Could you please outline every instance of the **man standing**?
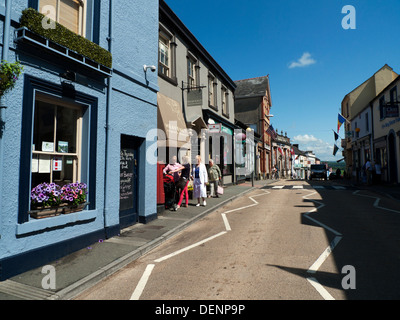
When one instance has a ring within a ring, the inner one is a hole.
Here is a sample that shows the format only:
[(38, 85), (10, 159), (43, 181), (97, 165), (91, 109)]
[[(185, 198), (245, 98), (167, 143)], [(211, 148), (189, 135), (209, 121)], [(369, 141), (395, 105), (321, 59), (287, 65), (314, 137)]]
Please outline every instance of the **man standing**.
[(217, 191), (218, 189), (218, 183), (222, 176), (219, 168), (218, 165), (214, 164), (214, 162), (211, 158), (209, 161), (208, 178), (210, 185), (210, 196), (220, 197), (219, 196)]

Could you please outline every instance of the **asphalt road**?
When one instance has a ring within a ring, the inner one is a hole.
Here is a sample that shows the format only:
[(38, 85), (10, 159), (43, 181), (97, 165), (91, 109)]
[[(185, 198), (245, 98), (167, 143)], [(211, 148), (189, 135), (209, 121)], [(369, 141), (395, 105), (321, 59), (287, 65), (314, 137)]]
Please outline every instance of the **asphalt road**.
[(334, 187), (335, 181), (287, 181), (281, 180), (263, 189), (256, 190), (230, 203), (197, 222), (149, 253), (80, 295), (75, 299), (140, 300), (298, 300), (400, 299), (400, 276), (398, 272), (400, 265), (400, 206), (398, 201), (382, 195), (346, 187)]

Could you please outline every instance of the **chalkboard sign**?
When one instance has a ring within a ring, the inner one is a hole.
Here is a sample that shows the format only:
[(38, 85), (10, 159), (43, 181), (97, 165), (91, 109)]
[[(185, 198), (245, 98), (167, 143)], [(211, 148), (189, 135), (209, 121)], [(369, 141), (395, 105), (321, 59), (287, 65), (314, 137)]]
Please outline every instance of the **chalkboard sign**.
[(134, 200), (134, 174), (135, 164), (134, 153), (134, 149), (124, 148), (126, 149), (121, 149), (120, 154), (120, 211), (128, 210), (133, 208)]

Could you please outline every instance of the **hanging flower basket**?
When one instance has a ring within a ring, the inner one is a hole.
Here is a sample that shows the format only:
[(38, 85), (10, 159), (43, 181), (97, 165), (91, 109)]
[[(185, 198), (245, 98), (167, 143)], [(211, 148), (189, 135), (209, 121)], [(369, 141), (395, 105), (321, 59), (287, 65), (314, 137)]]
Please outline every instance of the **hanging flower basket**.
[(4, 60), (0, 63), (0, 97), (13, 88), (18, 78), (22, 72), (23, 68), (23, 67), (18, 60), (14, 63), (10, 63)]

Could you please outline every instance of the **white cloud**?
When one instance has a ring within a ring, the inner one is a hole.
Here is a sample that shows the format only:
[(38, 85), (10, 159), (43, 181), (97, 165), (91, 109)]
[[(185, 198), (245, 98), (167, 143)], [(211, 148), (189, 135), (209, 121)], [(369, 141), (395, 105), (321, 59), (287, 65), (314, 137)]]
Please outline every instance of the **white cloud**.
[(324, 161), (333, 161), (338, 159), (341, 155), (341, 151), (337, 151), (336, 156), (333, 156), (333, 150), (334, 144), (326, 142), (321, 139), (319, 139), (312, 135), (305, 134), (303, 135), (298, 135), (291, 139), (293, 143), (299, 143), (299, 149), (303, 151), (313, 151), (316, 157)]
[(311, 54), (307, 52), (305, 52), (300, 59), (299, 58), (297, 62), (292, 62), (289, 66), (289, 68), (303, 67), (311, 65), (316, 63), (316, 59), (315, 61), (312, 57), (311, 59)]

